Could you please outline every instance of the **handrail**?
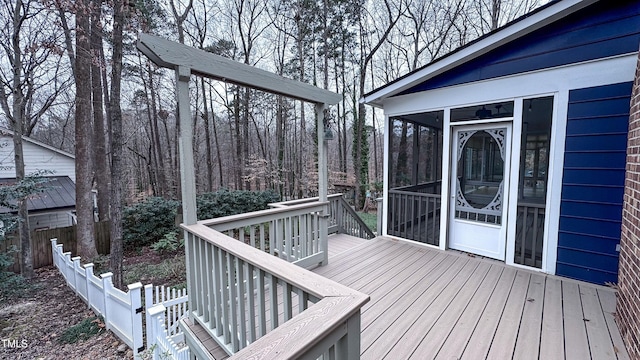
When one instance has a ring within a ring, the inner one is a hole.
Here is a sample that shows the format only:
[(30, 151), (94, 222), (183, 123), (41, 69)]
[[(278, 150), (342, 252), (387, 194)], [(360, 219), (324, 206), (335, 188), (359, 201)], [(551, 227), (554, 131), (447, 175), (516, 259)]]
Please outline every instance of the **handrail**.
[(356, 212), (355, 212), (342, 196), (337, 199), (338, 205), (336, 209), (337, 213), (336, 217), (336, 221), (339, 228), (338, 233), (344, 233), (366, 239), (373, 239), (375, 235), (372, 230), (368, 227)]
[[(228, 224), (232, 223), (245, 224), (241, 226), (247, 226), (253, 223), (259, 222), (264, 219), (272, 218), (274, 215), (286, 213), (293, 213), (300, 210), (300, 213), (314, 211), (322, 210), (321, 208), (330, 202), (321, 202), (315, 201), (291, 206), (274, 208), (245, 213), (198, 221), (198, 223), (206, 226), (213, 227), (217, 229), (224, 228), (223, 224)], [(225, 230), (217, 230), (221, 232)]]
[[(354, 359), (359, 357), (360, 329), (360, 308), (369, 300), (369, 296), (311, 272), (231, 238), (199, 222), (193, 225), (181, 225), (187, 233), (186, 241), (189, 284), (195, 289), (190, 289), (190, 314), (209, 334), (236, 359), (272, 359), (296, 358), (302, 356), (315, 358), (334, 346), (339, 358)], [(267, 332), (267, 319), (270, 319), (271, 331)], [(284, 321), (278, 327), (278, 321), (284, 317)], [(347, 343), (345, 350), (338, 345)], [(283, 301), (281, 309), (279, 298)]]
[(413, 195), (425, 197), (436, 198), (440, 198), (442, 194), (434, 194), (417, 192), (404, 190), (391, 189), (390, 188), (389, 193), (398, 194)]
[[(312, 197), (310, 198), (306, 198), (290, 200), (268, 204), (269, 207), (276, 208), (290, 207), (290, 206), (309, 203), (319, 201), (319, 197)], [(332, 194), (327, 196), (327, 199), (330, 200), (341, 197), (344, 195), (338, 192), (337, 194)]]

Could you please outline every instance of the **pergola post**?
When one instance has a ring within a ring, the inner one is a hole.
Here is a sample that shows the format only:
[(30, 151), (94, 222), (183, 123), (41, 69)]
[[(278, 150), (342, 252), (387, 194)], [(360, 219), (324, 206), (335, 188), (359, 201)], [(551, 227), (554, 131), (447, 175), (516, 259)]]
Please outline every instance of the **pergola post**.
[[(178, 142), (180, 161), (180, 170), (181, 192), (183, 216), (183, 223), (187, 225), (195, 224), (197, 220), (195, 174), (193, 148), (193, 130), (191, 113), (190, 108), (190, 99), (189, 86), (191, 71), (188, 67), (182, 66), (177, 66), (175, 70), (176, 78), (176, 88), (178, 107), (177, 121), (179, 125), (177, 130), (179, 135)], [(184, 230), (185, 252), (185, 261), (187, 269), (191, 269), (192, 257), (193, 257), (189, 244), (192, 240), (192, 236), (188, 231)], [(193, 294), (194, 274), (187, 270), (187, 294)], [(189, 309), (193, 308), (192, 299), (189, 295)], [(191, 320), (193, 321), (193, 314), (189, 312)]]
[[(319, 201), (326, 202), (328, 198), (328, 168), (327, 164), (328, 150), (328, 145), (324, 138), (325, 122), (325, 111), (327, 107), (325, 103), (316, 103), (315, 108), (317, 123), (318, 160), (318, 189)], [(321, 266), (328, 265), (328, 207), (326, 204), (320, 218), (320, 248), (324, 253), (324, 257)]]
[(193, 145), (193, 127), (190, 109), (190, 103), (189, 84), (191, 72), (189, 68), (182, 66), (178, 66), (176, 70), (176, 88), (178, 103), (178, 117), (179, 123), (178, 132), (180, 160), (181, 190), (183, 214), (183, 224), (190, 225), (197, 223), (196, 202), (196, 192), (194, 162)]

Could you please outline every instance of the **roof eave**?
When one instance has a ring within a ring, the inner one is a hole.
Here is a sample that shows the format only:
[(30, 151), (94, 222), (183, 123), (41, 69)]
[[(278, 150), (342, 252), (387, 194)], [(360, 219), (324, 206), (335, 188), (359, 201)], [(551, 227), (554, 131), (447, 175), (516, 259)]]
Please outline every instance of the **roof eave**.
[(556, 21), (568, 15), (595, 3), (600, 0), (563, 0), (555, 3), (529, 16), (525, 15), (522, 19), (510, 24), (474, 42), (467, 47), (449, 54), (421, 68), (375, 90), (363, 96), (359, 101), (375, 107), (383, 107), (384, 100), (445, 72), (487, 53), (507, 43), (517, 39)]

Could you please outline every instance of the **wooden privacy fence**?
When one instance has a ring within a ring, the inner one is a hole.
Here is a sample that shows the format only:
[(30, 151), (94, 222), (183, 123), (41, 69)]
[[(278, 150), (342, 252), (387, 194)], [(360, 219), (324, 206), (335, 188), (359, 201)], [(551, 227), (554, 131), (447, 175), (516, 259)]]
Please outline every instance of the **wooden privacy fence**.
[[(50, 239), (57, 239), (57, 243), (64, 245), (65, 249), (73, 253), (77, 253), (77, 246), (76, 225), (73, 226), (35, 231), (31, 232), (32, 255), (33, 267), (35, 269), (54, 264), (51, 249)], [(109, 254), (110, 250), (110, 244), (109, 221), (105, 221), (95, 223), (94, 230), (96, 241), (96, 247), (99, 254), (104, 255)], [(19, 250), (20, 248), (20, 240), (17, 234), (6, 237), (5, 241), (0, 242), (0, 254), (14, 246)], [(8, 270), (16, 272), (20, 272), (20, 257), (18, 251), (14, 255), (14, 263)]]

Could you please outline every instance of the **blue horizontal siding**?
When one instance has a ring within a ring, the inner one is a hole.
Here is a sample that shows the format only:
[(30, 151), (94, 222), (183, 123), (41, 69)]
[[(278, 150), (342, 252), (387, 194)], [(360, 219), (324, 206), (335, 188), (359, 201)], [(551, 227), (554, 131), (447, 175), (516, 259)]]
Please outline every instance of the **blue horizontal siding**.
[(628, 115), (622, 115), (618, 116), (610, 116), (608, 121), (601, 121), (600, 118), (585, 118), (579, 119), (573, 118), (573, 121), (567, 125), (567, 135), (595, 134), (608, 133), (626, 133), (628, 129)]
[[(627, 133), (618, 133), (608, 134), (604, 133), (596, 137), (590, 136), (567, 136), (565, 144), (567, 151), (609, 151), (613, 150), (626, 151)], [(606, 118), (603, 121), (611, 120)], [(629, 104), (627, 102), (627, 108), (629, 108)], [(628, 122), (628, 114), (627, 116), (627, 124)]]
[(618, 239), (602, 237), (596, 237), (592, 235), (588, 235), (577, 233), (563, 232), (563, 248), (578, 249), (589, 252), (605, 254), (613, 256), (617, 256), (617, 246), (619, 243)]
[(573, 201), (593, 202), (600, 203), (615, 203), (622, 200), (624, 195), (624, 186), (602, 186), (590, 184), (589, 185), (579, 184), (570, 184), (564, 183), (562, 189), (562, 200)]
[(563, 180), (560, 211), (556, 274), (596, 283), (617, 282), (618, 260), (619, 253), (615, 250), (620, 241), (622, 210), (624, 191), (629, 106), (632, 83), (623, 83), (570, 91), (569, 97)]
[(593, 218), (621, 222), (622, 218), (622, 212), (620, 210), (622, 204), (618, 203), (603, 203), (591, 202), (593, 203), (578, 201), (563, 200), (561, 203), (561, 213), (566, 216), (570, 216), (578, 218)]
[(494, 50), (413, 87), (400, 94), (406, 94), (526, 72), (608, 57), (637, 51), (640, 40), (640, 2), (627, 0), (625, 1), (601, 1)]
[(608, 272), (586, 267), (581, 267), (561, 262), (558, 262), (556, 268), (556, 273), (561, 274), (563, 276), (579, 280), (585, 281), (585, 278), (588, 278), (590, 282), (598, 284), (617, 283), (618, 278), (617, 271), (617, 267), (615, 272)]
[[(572, 184), (591, 185), (595, 184), (598, 185), (606, 185), (613, 186), (621, 184), (624, 184), (625, 172), (624, 168), (620, 169), (604, 169), (592, 168), (576, 169), (565, 166), (564, 171), (564, 183)], [(593, 140), (597, 142), (597, 139)]]
[(565, 154), (565, 166), (572, 168), (579, 168), (592, 167), (606, 169), (617, 169), (624, 168), (626, 163), (626, 152), (622, 150), (620, 151), (592, 152), (574, 152)]

